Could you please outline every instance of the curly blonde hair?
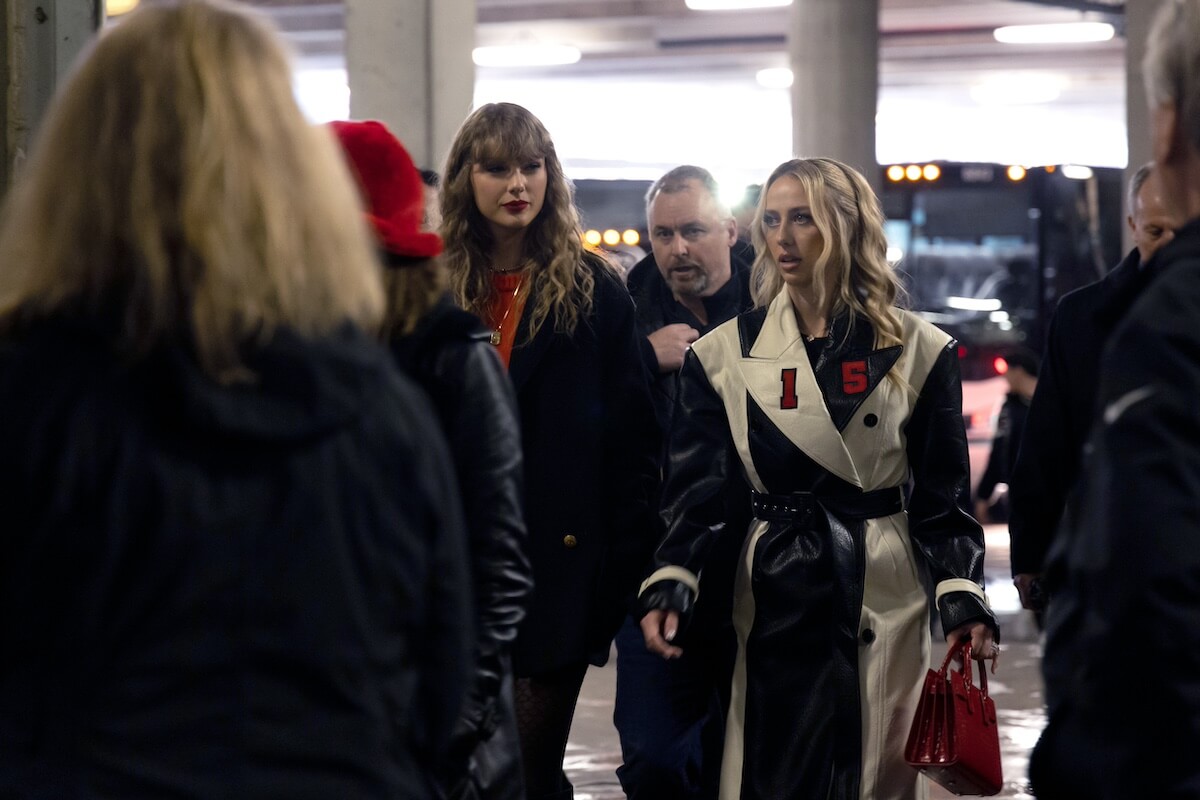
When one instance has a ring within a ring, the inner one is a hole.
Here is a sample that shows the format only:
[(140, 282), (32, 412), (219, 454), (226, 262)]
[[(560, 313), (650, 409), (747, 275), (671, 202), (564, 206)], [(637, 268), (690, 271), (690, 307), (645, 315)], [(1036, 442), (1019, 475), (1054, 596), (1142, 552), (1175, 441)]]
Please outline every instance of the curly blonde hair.
[(852, 312), (851, 321), (858, 316), (866, 318), (873, 326), (878, 347), (902, 343), (902, 325), (894, 309), (903, 300), (904, 292), (896, 273), (886, 259), (887, 243), (883, 228), (884, 217), (878, 199), (863, 176), (852, 167), (828, 158), (792, 159), (778, 166), (763, 186), (751, 231), (757, 256), (751, 271), (751, 289), (756, 308), (768, 305), (784, 287), (782, 277), (767, 246), (762, 220), (768, 190), (778, 179), (789, 175), (798, 179), (806, 191), (814, 222), (823, 237), (823, 249), (814, 269), (814, 287), (820, 307), (828, 305), (835, 316), (847, 308)]
[(443, 174), (441, 200), (442, 221), (440, 232), (446, 247), (441, 259), (447, 270), (451, 290), (460, 306), (484, 318), (492, 291), (490, 267), (494, 242), (490, 229), (476, 205), (471, 179), (473, 165), (489, 161), (509, 163), (543, 159), (547, 176), (544, 206), (524, 235), (522, 259), (532, 276), (529, 336), (533, 337), (551, 315), (555, 331), (571, 334), (593, 305), (594, 277), (587, 263), (606, 264), (601, 258), (585, 258), (579, 214), (574, 204), (573, 188), (565, 176), (548, 131), (533, 114), (519, 105), (493, 102), (477, 109), (463, 122), (451, 146)]
[(251, 379), (242, 356), (283, 325), (304, 336), (320, 337), (351, 321), (369, 330), (379, 323), (384, 305), (380, 268), (352, 181), (327, 130), (309, 125), (295, 102), (287, 56), (270, 26), (245, 12), (210, 0), (180, 0), (143, 7), (98, 40), (53, 102), (22, 184), (9, 197), (0, 234), (0, 328), (11, 331), (45, 318), (69, 314), (111, 322), (114, 347), (135, 356), (180, 335), (189, 338), (205, 373), (222, 382)]

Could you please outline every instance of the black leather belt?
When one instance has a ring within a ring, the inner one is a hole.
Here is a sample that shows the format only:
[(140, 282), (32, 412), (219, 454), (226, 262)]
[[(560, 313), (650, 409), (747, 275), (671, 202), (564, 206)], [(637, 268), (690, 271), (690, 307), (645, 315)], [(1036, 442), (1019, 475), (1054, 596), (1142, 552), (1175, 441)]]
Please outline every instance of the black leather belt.
[(904, 510), (904, 495), (901, 487), (891, 487), (874, 491), (828, 495), (809, 492), (798, 492), (786, 494), (766, 494), (752, 491), (752, 508), (756, 519), (772, 521), (792, 521), (812, 515), (818, 507), (824, 507), (841, 517), (853, 519), (869, 519), (889, 516)]

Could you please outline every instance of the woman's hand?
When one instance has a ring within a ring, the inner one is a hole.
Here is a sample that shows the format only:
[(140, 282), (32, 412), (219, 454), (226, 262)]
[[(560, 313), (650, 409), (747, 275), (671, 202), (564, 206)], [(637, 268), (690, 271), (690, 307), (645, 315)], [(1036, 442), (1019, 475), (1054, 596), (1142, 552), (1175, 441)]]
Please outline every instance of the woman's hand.
[(983, 622), (968, 622), (952, 630), (946, 637), (947, 642), (955, 643), (967, 640), (971, 642), (971, 658), (992, 661), (991, 668), (992, 675), (996, 673), (1001, 648), (995, 643), (991, 627)]
[(657, 609), (647, 612), (640, 622), (646, 645), (649, 650), (669, 660), (681, 656), (683, 652), (681, 648), (670, 644), (679, 630), (679, 614), (674, 611)]

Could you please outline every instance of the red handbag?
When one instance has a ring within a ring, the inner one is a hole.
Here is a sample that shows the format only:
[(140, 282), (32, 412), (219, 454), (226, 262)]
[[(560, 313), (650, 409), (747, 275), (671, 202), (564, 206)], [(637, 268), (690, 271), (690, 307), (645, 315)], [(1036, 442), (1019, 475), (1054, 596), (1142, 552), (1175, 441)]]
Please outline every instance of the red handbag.
[[(988, 695), (986, 669), (983, 663), (979, 664), (980, 688), (972, 683), (972, 663), (969, 640), (950, 647), (940, 671), (928, 670), (921, 696), (905, 748), (906, 761), (955, 795), (996, 795), (1003, 785), (995, 704)], [(955, 654), (961, 654), (964, 663), (961, 671), (950, 671), (949, 666)]]

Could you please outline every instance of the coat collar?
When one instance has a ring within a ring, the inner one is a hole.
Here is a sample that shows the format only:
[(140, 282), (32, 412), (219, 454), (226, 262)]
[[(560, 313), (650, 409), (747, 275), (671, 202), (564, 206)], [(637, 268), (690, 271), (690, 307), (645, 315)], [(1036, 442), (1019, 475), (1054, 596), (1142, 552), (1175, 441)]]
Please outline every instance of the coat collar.
[(535, 297), (532, 292), (518, 322), (516, 342), (510, 355), (509, 374), (515, 389), (519, 393), (528, 382), (541, 362), (550, 345), (554, 335), (554, 320), (552, 314), (547, 318), (533, 338), (529, 339), (532, 303)]
[[(814, 374), (789, 298), (785, 289), (770, 304), (759, 335), (750, 350), (750, 357), (742, 361), (742, 369), (750, 395), (775, 426), (795, 446), (832, 473), (856, 486), (863, 485), (847, 447), (831, 417)], [(785, 408), (781, 396), (785, 371), (794, 371), (794, 388), (798, 403), (796, 408)]]
[[(834, 474), (860, 487), (863, 483), (841, 433), (862, 404), (878, 387), (902, 353), (903, 347), (897, 346), (876, 350), (874, 329), (863, 319), (853, 321), (848, 311), (832, 319), (825, 349), (811, 360), (785, 290), (770, 305), (758, 336), (742, 363), (751, 396), (777, 427), (793, 444)], [(781, 398), (785, 371), (794, 371), (795, 408), (785, 408)], [(857, 392), (851, 390), (861, 380), (864, 390)]]

